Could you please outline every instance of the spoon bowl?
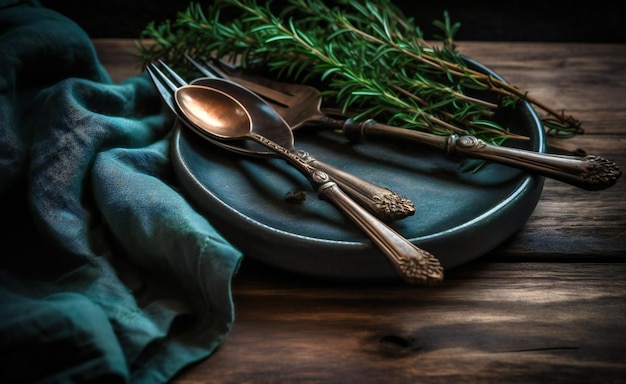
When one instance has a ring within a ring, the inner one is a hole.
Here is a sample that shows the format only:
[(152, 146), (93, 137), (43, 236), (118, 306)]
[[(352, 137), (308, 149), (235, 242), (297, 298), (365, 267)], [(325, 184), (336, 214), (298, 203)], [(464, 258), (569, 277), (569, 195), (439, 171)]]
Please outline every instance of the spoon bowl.
[(241, 139), (251, 132), (253, 128), (251, 116), (240, 102), (217, 89), (207, 92), (205, 88), (201, 88), (197, 86), (190, 86), (181, 89), (175, 95), (177, 104), (188, 119), (197, 127), (203, 130), (205, 133), (216, 136), (221, 139)]

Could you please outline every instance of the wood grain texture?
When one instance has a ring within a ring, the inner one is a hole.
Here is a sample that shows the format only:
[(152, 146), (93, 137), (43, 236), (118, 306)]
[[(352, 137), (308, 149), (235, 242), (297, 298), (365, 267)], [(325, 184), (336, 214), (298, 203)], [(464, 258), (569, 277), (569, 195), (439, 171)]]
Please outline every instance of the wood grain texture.
[[(626, 181), (623, 176), (616, 185), (604, 191), (590, 192), (547, 179), (541, 198), (525, 227), (485, 257), (447, 272), (443, 285), (428, 288), (408, 286), (398, 282), (342, 282), (317, 280), (278, 271), (246, 258), (232, 285), (237, 318), (231, 333), (213, 356), (182, 372), (174, 382), (181, 384), (218, 383), (567, 383), (626, 383), (626, 310)], [(626, 45), (594, 44), (458, 42), (458, 49), (544, 102), (581, 119), (586, 134), (569, 140), (550, 140), (550, 144), (572, 150), (579, 148), (615, 161), (624, 171), (626, 154)], [(116, 82), (140, 72), (132, 56), (132, 40), (94, 40), (102, 61)]]
[(278, 277), (270, 272), (258, 274), (262, 268), (246, 269), (234, 281), (234, 300), (238, 309), (234, 328), (224, 344), (213, 356), (181, 375), (177, 383), (277, 383), (281, 382), (328, 383), (340, 382), (353, 383), (592, 383), (617, 382), (626, 369), (626, 331), (624, 323), (626, 282), (624, 264), (531, 263), (475, 263), (451, 272), (441, 287), (419, 288), (393, 284), (324, 284), (304, 279)]

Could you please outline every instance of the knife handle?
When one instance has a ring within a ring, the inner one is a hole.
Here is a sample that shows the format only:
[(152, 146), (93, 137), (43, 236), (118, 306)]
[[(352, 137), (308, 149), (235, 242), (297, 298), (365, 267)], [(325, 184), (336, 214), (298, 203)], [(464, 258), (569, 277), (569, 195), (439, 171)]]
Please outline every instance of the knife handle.
[(344, 135), (353, 140), (370, 136), (381, 136), (394, 137), (430, 145), (446, 151), (448, 154), (493, 161), (499, 163), (557, 180), (583, 189), (593, 191), (605, 189), (615, 184), (622, 173), (617, 165), (612, 161), (596, 155), (578, 156), (551, 154), (534, 151), (489, 144), (471, 135), (457, 136), (458, 135), (444, 136), (380, 124), (371, 119), (360, 123), (347, 119), (343, 127)]

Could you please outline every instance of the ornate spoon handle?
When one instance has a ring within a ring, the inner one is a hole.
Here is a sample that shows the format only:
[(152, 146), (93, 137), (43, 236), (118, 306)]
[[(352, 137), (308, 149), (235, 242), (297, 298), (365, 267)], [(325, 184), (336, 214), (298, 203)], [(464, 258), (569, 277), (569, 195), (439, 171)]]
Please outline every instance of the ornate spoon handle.
[(387, 188), (365, 181), (351, 174), (338, 169), (328, 164), (324, 163), (309, 156), (310, 161), (310, 165), (328, 174), (340, 187), (343, 191), (376, 216), (384, 221), (389, 222), (402, 219), (415, 214), (414, 204), (408, 199)]
[(313, 166), (311, 156), (304, 151), (292, 152), (264, 137), (255, 133), (251, 133), (245, 136), (256, 141), (274, 151), (295, 168), (306, 176), (320, 198), (332, 203), (358, 226), (387, 257), (401, 277), (408, 283), (429, 285), (438, 283), (443, 280), (443, 270), (438, 259), (428, 252), (419, 248), (403, 237), (345, 194), (327, 173)]
[(471, 135), (463, 136), (443, 136), (380, 124), (371, 119), (360, 123), (348, 119), (343, 127), (344, 134), (349, 138), (354, 140), (369, 136), (382, 136), (395, 137), (430, 145), (445, 151), (449, 154), (493, 161), (537, 174), (576, 186), (583, 189), (592, 191), (605, 189), (615, 184), (621, 173), (620, 169), (614, 162), (596, 155), (574, 156), (550, 154), (527, 150), (493, 145), (487, 143)]

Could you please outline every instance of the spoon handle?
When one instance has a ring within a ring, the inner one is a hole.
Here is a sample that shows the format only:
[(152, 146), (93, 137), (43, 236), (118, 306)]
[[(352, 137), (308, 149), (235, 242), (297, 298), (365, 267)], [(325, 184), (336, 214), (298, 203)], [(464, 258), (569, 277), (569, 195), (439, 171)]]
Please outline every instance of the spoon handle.
[(449, 154), (493, 161), (544, 176), (587, 190), (593, 191), (605, 189), (615, 184), (622, 173), (614, 162), (596, 155), (578, 156), (558, 155), (501, 146), (491, 145), (471, 135), (461, 136), (454, 135), (444, 136), (380, 124), (370, 119), (359, 124), (348, 118), (343, 127), (344, 134), (353, 140), (369, 136), (383, 136), (394, 137), (426, 144), (436, 147), (445, 151)]
[(387, 257), (401, 277), (407, 282), (413, 284), (435, 284), (443, 281), (443, 270), (438, 259), (428, 252), (417, 247), (348, 196), (327, 173), (313, 166), (303, 151), (295, 153), (258, 134), (251, 133), (247, 136), (277, 153), (289, 164), (306, 176), (320, 198), (333, 204), (358, 226)]
[(332, 179), (338, 184), (343, 191), (372, 213), (384, 221), (388, 222), (402, 219), (415, 214), (415, 209), (413, 203), (408, 199), (387, 188), (368, 182), (353, 175), (330, 165), (315, 159), (306, 153), (300, 153), (301, 158), (308, 156), (310, 165), (329, 174)]

